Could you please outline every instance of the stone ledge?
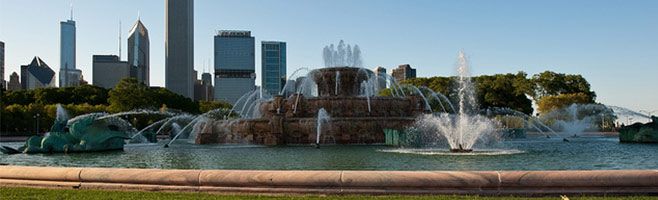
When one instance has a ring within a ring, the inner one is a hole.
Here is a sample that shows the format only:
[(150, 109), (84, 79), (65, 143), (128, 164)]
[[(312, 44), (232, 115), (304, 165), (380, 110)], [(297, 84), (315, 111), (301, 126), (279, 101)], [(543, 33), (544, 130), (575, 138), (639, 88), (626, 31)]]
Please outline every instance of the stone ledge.
[(485, 195), (544, 195), (567, 194), (643, 194), (658, 195), (658, 170), (612, 170), (590, 171), (291, 171), (269, 170), (175, 170), (153, 169), (89, 168), (38, 167), (22, 166), (0, 166), (0, 186), (5, 187), (19, 186), (24, 187), (90, 189), (161, 191), (214, 192), (229, 193), (262, 193), (266, 194), (287, 193), (314, 194), (458, 194)]

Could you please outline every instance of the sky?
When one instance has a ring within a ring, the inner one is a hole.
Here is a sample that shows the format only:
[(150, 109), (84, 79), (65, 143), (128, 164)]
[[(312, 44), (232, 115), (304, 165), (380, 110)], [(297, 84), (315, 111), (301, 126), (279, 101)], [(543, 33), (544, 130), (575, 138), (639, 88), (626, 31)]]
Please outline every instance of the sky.
[[(361, 48), (365, 67), (383, 66), (390, 70), (400, 64), (408, 64), (417, 69), (417, 74), (422, 77), (454, 75), (457, 53), (462, 50), (468, 55), (473, 75), (526, 71), (530, 75), (547, 70), (583, 75), (597, 93), (599, 102), (639, 110), (658, 111), (658, 0), (622, 0), (561, 0), (539, 1), (515, 0), (495, 1), (481, 0), (278, 0), (195, 0), (195, 69), (200, 72), (211, 71), (214, 33), (219, 29), (250, 30), (256, 39), (256, 73), (260, 77), (260, 40), (287, 41), (288, 74), (301, 67), (318, 68), (322, 66), (322, 47), (342, 40), (350, 44), (358, 44)], [(126, 43), (129, 30), (139, 16), (149, 31), (151, 50), (150, 61), (151, 85), (164, 86), (164, 0), (0, 0), (0, 41), (5, 41), (6, 61), (5, 79), (21, 65), (28, 64), (34, 56), (39, 56), (57, 72), (59, 68), (59, 22), (69, 18), (72, 3), (77, 27), (77, 68), (81, 69), (86, 80), (91, 82), (92, 54), (118, 54), (119, 21), (123, 22), (121, 28), (123, 48), (122, 59), (127, 58)]]

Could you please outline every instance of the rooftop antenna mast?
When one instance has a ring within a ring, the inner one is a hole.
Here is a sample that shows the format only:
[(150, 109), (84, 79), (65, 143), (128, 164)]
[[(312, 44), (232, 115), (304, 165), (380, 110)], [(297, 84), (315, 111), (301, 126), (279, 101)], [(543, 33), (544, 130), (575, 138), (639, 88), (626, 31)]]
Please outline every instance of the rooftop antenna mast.
[(121, 60), (121, 56), (122, 54), (121, 49), (122, 45), (121, 40), (121, 21), (119, 18), (118, 37), (118, 54), (119, 60)]
[(71, 0), (70, 7), (70, 20), (73, 21), (73, 3)]

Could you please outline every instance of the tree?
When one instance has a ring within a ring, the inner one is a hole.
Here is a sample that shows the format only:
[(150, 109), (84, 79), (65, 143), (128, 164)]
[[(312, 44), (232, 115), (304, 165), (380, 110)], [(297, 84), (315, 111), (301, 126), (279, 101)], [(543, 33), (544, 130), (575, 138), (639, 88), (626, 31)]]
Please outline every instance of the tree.
[(225, 108), (228, 109), (232, 108), (232, 105), (230, 103), (223, 101), (200, 101), (199, 104), (199, 109), (201, 113), (205, 113), (209, 111), (221, 108)]
[(476, 90), (477, 99), (481, 109), (491, 108), (492, 107), (509, 108), (528, 114), (532, 114), (533, 110), (532, 105), (532, 101), (525, 95), (532, 89), (532, 83), (526, 78), (527, 74), (523, 72), (519, 72), (516, 74), (498, 74), (490, 76), (480, 76), (475, 78)]
[(594, 103), (596, 96), (595, 92), (591, 91), (590, 85), (586, 79), (580, 75), (569, 75), (560, 73), (556, 73), (551, 71), (546, 71), (539, 74), (534, 75), (532, 79), (535, 85), (535, 91), (533, 95), (533, 98), (538, 101), (540, 99), (545, 96), (550, 96), (555, 95), (577, 93), (581, 93), (587, 96), (589, 103)]
[(538, 111), (541, 113), (547, 113), (554, 110), (563, 108), (569, 106), (573, 104), (586, 104), (591, 103), (591, 99), (589, 95), (582, 93), (570, 93), (566, 94), (562, 94), (542, 97), (538, 102)]
[[(516, 74), (501, 74), (473, 77), (475, 85), (476, 93), (480, 109), (484, 109), (492, 107), (505, 107), (520, 111), (527, 114), (533, 113), (532, 102), (525, 94), (532, 94), (534, 86), (533, 82), (528, 79), (526, 72), (519, 72)], [(432, 77), (430, 78), (419, 78), (409, 79), (402, 82), (404, 84), (410, 84), (419, 87), (427, 87), (438, 93), (445, 95), (453, 104), (458, 101), (457, 91), (458, 85), (457, 77)], [(437, 102), (433, 98), (430, 103), (434, 109)], [(389, 91), (384, 91), (383, 94), (391, 93)]]
[(113, 89), (109, 91), (109, 110), (113, 112), (118, 112), (127, 111), (140, 108), (150, 108), (154, 105), (152, 96), (149, 93), (149, 88), (145, 85), (139, 82), (134, 78), (127, 78), (121, 80)]
[(107, 104), (108, 90), (100, 87), (89, 85), (81, 85), (83, 86), (59, 88), (41, 88), (32, 90), (10, 91), (4, 92), (2, 95), (2, 101), (7, 105), (15, 104), (26, 105), (33, 103), (37, 103), (45, 105), (52, 104), (85, 104), (96, 105)]
[(150, 93), (149, 94), (152, 98), (151, 107), (155, 108), (159, 108), (165, 105), (169, 108), (181, 110), (190, 113), (199, 113), (199, 104), (198, 104), (190, 99), (181, 95), (175, 93), (165, 88), (158, 87), (150, 88)]
[(10, 105), (14, 104), (27, 105), (35, 102), (34, 94), (33, 90), (22, 90), (18, 91), (6, 91), (2, 94), (2, 98), (1, 100), (4, 105)]

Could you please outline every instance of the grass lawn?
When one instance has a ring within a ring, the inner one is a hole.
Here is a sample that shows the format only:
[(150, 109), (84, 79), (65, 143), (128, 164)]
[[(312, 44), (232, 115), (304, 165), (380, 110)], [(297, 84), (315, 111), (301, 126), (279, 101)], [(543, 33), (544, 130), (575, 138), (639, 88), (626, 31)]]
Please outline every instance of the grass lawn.
[[(313, 195), (296, 195), (274, 196), (244, 195), (229, 195), (202, 193), (183, 193), (161, 192), (146, 192), (124, 191), (83, 190), (57, 189), (14, 188), (4, 187), (0, 187), (0, 199), (6, 200), (29, 199), (78, 199), (82, 200), (111, 199), (128, 200), (133, 199), (137, 200), (148, 199), (156, 199), (160, 200), (173, 199), (268, 199), (318, 199), (327, 200), (334, 199), (349, 200), (386, 199), (414, 199), (418, 200), (431, 199), (436, 200), (447, 199), (478, 199), (482, 200), (513, 199), (547, 199), (560, 200), (560, 197), (546, 197), (538, 198), (516, 197), (490, 197), (468, 196), (452, 196), (448, 195), (436, 196), (378, 196), (356, 195), (337, 196), (331, 195), (327, 196)], [(593, 200), (614, 199), (640, 200), (651, 199), (658, 199), (658, 197), (637, 196), (639, 197), (568, 197), (571, 199), (589, 199)]]

